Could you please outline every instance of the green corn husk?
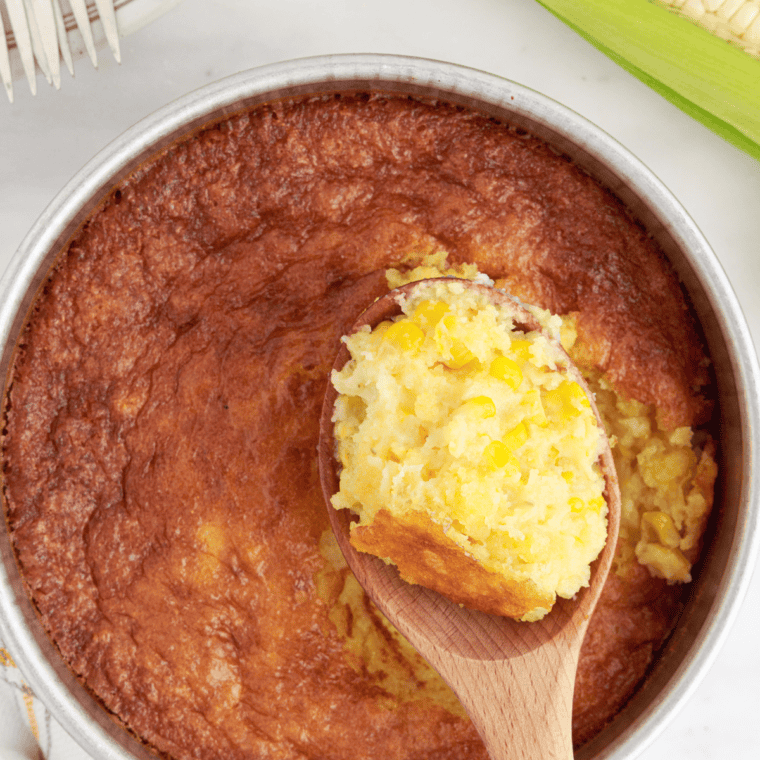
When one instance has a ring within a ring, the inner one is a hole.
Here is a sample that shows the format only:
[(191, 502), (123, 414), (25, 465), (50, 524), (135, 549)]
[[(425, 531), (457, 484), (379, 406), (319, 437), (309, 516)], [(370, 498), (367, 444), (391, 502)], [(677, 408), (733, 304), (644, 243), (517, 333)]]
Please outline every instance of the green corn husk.
[(536, 0), (543, 6), (610, 58), (675, 105), (732, 144), (760, 161), (760, 61), (667, 9), (648, 0)]

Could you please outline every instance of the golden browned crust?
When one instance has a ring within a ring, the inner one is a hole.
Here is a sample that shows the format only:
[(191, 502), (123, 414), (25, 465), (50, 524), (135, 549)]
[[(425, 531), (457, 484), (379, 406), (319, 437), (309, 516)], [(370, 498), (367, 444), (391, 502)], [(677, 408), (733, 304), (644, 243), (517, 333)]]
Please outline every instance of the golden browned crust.
[(402, 577), (409, 582), (423, 585), (447, 596), (457, 603), (489, 613), (517, 618), (536, 608), (550, 609), (555, 600), (553, 595), (541, 592), (532, 582), (510, 581), (497, 573), (485, 569), (483, 565), (467, 554), (424, 512), (412, 512), (403, 516), (394, 517), (386, 510), (380, 510), (370, 525), (356, 526), (351, 529), (351, 543), (357, 550), (380, 556), (391, 556)]
[[(347, 664), (342, 640), (316, 587), (315, 576), (324, 563), (317, 545), (327, 523), (314, 464), (319, 406), (337, 341), (365, 304), (385, 290), (383, 270), (413, 252), (443, 248), (505, 282), (520, 296), (560, 313), (577, 311), (579, 329), (595, 336), (599, 363), (624, 391), (643, 401), (657, 399), (669, 424), (691, 423), (701, 408), (702, 355), (675, 279), (662, 263), (660, 254), (614, 199), (546, 145), (463, 109), (393, 98), (357, 96), (265, 106), (208, 129), (149, 164), (116, 191), (80, 232), (54, 270), (21, 341), (5, 411), (4, 494), (14, 544), (29, 592), (63, 657), (109, 710), (149, 744), (176, 757), (227, 758), (485, 758), (469, 722), (437, 706), (400, 702), (367, 671)], [(660, 612), (678, 592), (660, 587), (655, 601), (634, 609), (615, 591), (614, 606), (591, 621), (590, 640), (615, 641), (612, 653), (655, 651), (671, 619)], [(589, 648), (582, 657), (579, 691), (585, 738), (608, 719), (633, 682), (639, 679), (650, 659), (610, 681), (608, 661)]]

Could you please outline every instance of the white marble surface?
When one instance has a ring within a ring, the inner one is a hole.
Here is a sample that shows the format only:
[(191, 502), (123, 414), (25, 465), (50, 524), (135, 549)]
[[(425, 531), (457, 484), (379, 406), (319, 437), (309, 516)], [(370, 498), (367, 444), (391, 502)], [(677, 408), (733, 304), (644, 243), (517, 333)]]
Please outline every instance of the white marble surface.
[[(70, 177), (101, 148), (142, 117), (186, 92), (239, 70), (291, 58), (330, 53), (371, 52), (406, 54), (446, 60), (497, 73), (547, 94), (589, 118), (629, 148), (674, 192), (709, 240), (735, 288), (757, 345), (760, 335), (760, 166), (672, 107), (604, 57), (531, 0), (213, 0), (187, 0), (148, 27), (122, 41), (121, 66), (104, 50), (97, 72), (85, 60), (78, 63), (74, 80), (64, 71), (62, 89), (54, 92), (40, 76), (37, 96), (32, 98), (24, 82), (16, 82), (16, 104), (0, 103), (0, 271), (4, 271), (14, 251), (39, 214)], [(755, 573), (753, 584), (717, 660), (689, 701), (640, 757), (646, 760), (753, 760), (760, 757), (760, 652), (757, 631), (760, 626), (760, 575)]]

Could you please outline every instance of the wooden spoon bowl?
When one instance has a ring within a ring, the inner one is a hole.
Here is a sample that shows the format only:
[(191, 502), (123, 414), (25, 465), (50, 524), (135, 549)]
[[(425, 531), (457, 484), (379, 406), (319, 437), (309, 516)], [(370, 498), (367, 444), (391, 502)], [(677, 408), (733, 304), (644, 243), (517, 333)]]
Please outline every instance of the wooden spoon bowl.
[[(330, 382), (326, 393), (320, 422), (319, 461), (321, 482), (333, 531), (351, 570), (375, 604), (453, 689), (480, 734), (493, 760), (572, 759), (572, 701), (579, 651), (590, 618), (609, 572), (619, 531), (620, 497), (612, 457), (607, 440), (600, 460), (606, 480), (606, 498), (608, 505), (608, 534), (605, 547), (591, 568), (590, 585), (579, 592), (573, 600), (558, 599), (550, 613), (538, 622), (526, 623), (469, 609), (426, 587), (406, 583), (395, 568), (375, 556), (357, 551), (348, 540), (352, 515), (346, 510), (334, 510), (329, 499), (339, 490), (339, 465), (336, 459), (332, 416), (337, 393)], [(366, 325), (373, 326), (402, 312), (398, 302), (420, 283), (410, 283), (380, 298), (361, 314), (350, 333)], [(462, 280), (466, 286), (486, 292), (493, 302), (512, 311), (516, 325), (527, 331), (542, 329), (533, 315), (508, 294), (486, 286)], [(342, 343), (333, 368), (340, 370), (351, 356)], [(569, 374), (588, 392), (585, 382), (568, 357)], [(600, 429), (604, 430), (593, 396), (589, 395)]]

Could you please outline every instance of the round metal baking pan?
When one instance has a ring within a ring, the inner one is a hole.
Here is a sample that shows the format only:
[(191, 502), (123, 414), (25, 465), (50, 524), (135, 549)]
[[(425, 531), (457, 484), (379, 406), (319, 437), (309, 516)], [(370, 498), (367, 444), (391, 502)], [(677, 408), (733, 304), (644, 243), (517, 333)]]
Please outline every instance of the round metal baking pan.
[[(545, 96), (497, 76), (446, 63), (398, 56), (348, 55), (296, 60), (243, 72), (189, 94), (134, 126), (86, 165), (59, 193), (26, 236), (0, 283), (0, 377), (7, 378), (15, 345), (29, 308), (50, 267), (77, 228), (120, 181), (153, 154), (203, 126), (259, 103), (304, 94), (362, 90), (397, 92), (449, 101), (487, 114), (542, 137), (617, 195), (659, 244), (680, 277), (701, 324), (714, 365), (719, 395), (720, 473), (709, 545), (696, 569), (687, 604), (666, 647), (638, 692), (607, 728), (575, 755), (580, 759), (633, 759), (663, 728), (707, 671), (725, 638), (745, 592), (758, 553), (760, 397), (760, 372), (746, 323), (729, 284), (711, 248), (679, 203), (653, 174), (616, 141), (582, 117)], [(0, 532), (0, 633), (31, 687), (57, 719), (91, 756), (107, 760), (154, 756), (124, 730), (100, 706), (70, 672), (47, 637), (23, 588), (6, 533)]]

